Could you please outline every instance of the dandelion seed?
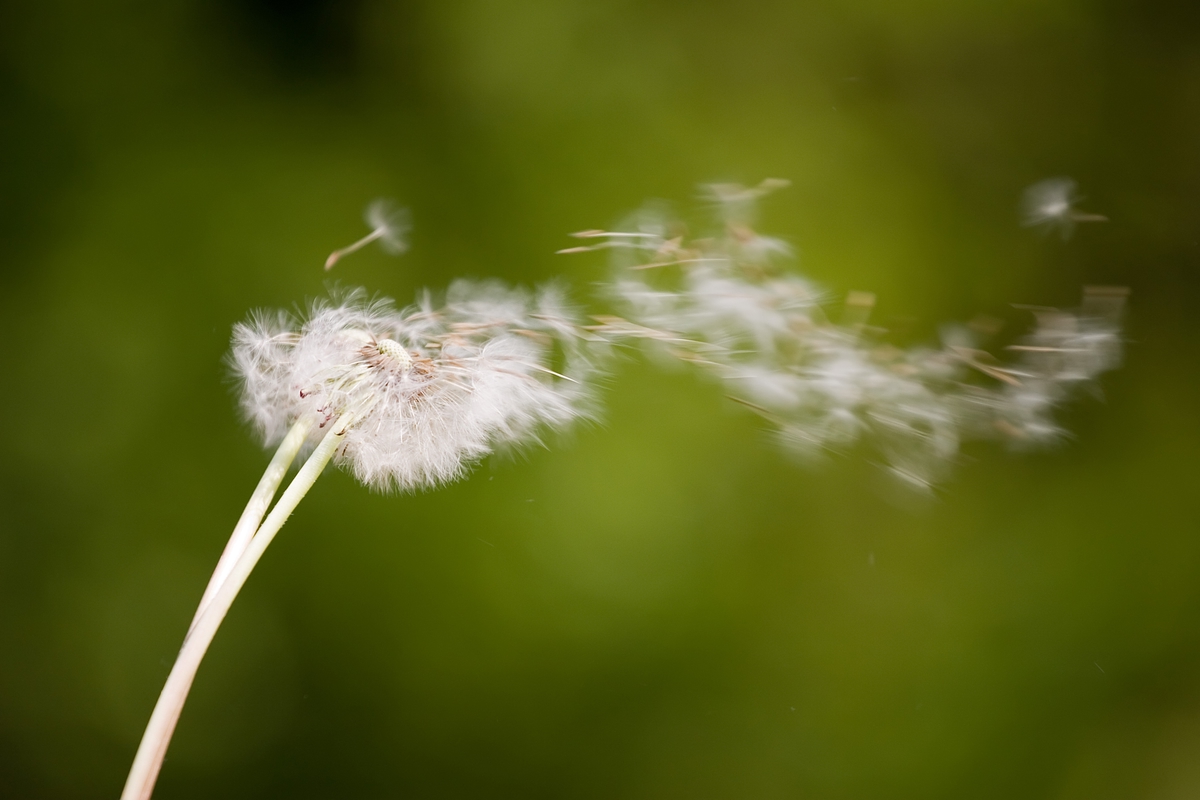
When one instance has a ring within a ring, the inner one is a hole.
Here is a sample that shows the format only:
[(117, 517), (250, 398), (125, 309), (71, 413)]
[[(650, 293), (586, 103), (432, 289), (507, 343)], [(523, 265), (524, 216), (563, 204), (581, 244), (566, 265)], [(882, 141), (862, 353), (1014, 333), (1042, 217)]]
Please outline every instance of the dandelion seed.
[(1064, 241), (1070, 237), (1077, 223), (1108, 221), (1106, 216), (1078, 211), (1074, 206), (1083, 198), (1076, 193), (1077, 184), (1073, 179), (1063, 177), (1044, 180), (1030, 186), (1024, 191), (1022, 202), (1022, 225), (1029, 227), (1042, 227), (1048, 230), (1058, 229)]
[(358, 250), (375, 241), (379, 241), (385, 252), (395, 255), (403, 254), (408, 247), (406, 238), (410, 228), (410, 217), (407, 209), (397, 207), (392, 201), (380, 198), (369, 204), (364, 215), (365, 222), (372, 230), (368, 235), (353, 243), (330, 254), (325, 263), (325, 271), (331, 270), (341, 258)]

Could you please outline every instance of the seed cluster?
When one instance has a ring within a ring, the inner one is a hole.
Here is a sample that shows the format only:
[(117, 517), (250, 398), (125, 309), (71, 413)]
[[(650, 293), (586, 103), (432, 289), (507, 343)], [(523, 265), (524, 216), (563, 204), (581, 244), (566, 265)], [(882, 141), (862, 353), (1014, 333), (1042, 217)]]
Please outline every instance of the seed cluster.
[[(558, 428), (588, 414), (590, 394), (585, 390), (596, 359), (587, 334), (564, 304), (560, 293), (550, 287), (535, 295), (489, 283), (458, 282), (450, 287), (445, 306), (435, 309), (428, 297), (416, 306), (397, 311), (388, 300), (369, 302), (359, 293), (315, 305), (303, 320), (283, 314), (259, 315), (236, 327), (231, 361), (243, 387), (242, 408), (269, 444), (279, 441), (294, 422), (309, 414), (315, 421), (314, 439), (328, 422), (350, 413), (354, 421), (335, 460), (369, 485), (382, 489), (406, 490), (434, 486), (457, 478), (469, 465), (498, 448), (536, 441), (540, 428)], [(550, 365), (566, 353), (564, 364)]]

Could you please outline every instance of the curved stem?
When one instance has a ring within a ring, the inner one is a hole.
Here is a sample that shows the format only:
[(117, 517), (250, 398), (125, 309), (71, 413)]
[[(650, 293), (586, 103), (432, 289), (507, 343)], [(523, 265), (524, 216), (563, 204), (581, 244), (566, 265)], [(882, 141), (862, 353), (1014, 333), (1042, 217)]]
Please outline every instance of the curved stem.
[(282, 480), (312, 427), (313, 423), (311, 416), (305, 415), (294, 424), (279, 446), (236, 525), (211, 577), (189, 627), (189, 636), (212, 599), (246, 548), (263, 518)]
[(350, 245), (333, 252), (327, 259), (325, 266), (326, 271), (330, 270), (341, 258), (358, 250), (370, 243), (383, 236), (386, 232), (386, 228), (377, 228), (368, 235)]
[(157, 702), (139, 747), (120, 800), (149, 800), (172, 735), (198, 668), (221, 623), (238, 593), (270, 543), (320, 474), (340, 445), (352, 420), (349, 414), (336, 421), (285, 491), (215, 594), (186, 639)]

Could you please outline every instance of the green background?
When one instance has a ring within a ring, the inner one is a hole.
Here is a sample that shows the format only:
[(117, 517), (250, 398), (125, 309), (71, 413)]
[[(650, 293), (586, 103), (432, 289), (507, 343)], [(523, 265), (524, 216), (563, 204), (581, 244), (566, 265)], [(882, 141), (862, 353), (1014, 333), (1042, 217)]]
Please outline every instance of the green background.
[[(1200, 796), (1200, 378), (1200, 7), (1195, 2), (1028, 0), (368, 2), (253, 0), (88, 3), (53, 0), (0, 7), (0, 347), (6, 420), (0, 482), (0, 797), (114, 799), (209, 571), (268, 458), (242, 422), (223, 362), (231, 327), (255, 307), (289, 307), (325, 292), (324, 256), (364, 233), (359, 211), (375, 196), (393, 196), (413, 210), (412, 252), (398, 260), (371, 249), (338, 265), (338, 280), (400, 299), (465, 275), (531, 284), (562, 275), (582, 302), (608, 270), (601, 256), (554, 256), (572, 230), (610, 225), (651, 196), (694, 209), (698, 181), (793, 180), (764, 210), (764, 228), (797, 244), (800, 268), (834, 294), (866, 289), (880, 296), (875, 319), (911, 342), (933, 341), (939, 323), (989, 313), (1024, 326), (1012, 302), (1072, 306), (1089, 282), (1131, 286), (1126, 365), (1062, 415), (1074, 438), (1048, 453), (1013, 454), (996, 445), (969, 446), (951, 478), (927, 501), (892, 493), (868, 451), (840, 454), (813, 468), (793, 463), (756, 420), (701, 377), (625, 358), (606, 382), (604, 419), (520, 457), (488, 460), (458, 485), (415, 496), (378, 496), (335, 472), (319, 481), (249, 582), (203, 665), (158, 786), (157, 798), (1190, 798)], [(1074, 177), (1107, 224), (1081, 227), (1069, 243), (1019, 226), (1018, 197), (1027, 184), (1062, 173)]]

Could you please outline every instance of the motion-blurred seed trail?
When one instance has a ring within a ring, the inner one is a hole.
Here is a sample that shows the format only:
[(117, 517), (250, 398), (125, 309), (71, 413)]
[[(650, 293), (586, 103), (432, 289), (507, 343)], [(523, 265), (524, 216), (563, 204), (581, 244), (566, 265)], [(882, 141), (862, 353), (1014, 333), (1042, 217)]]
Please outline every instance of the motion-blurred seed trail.
[[(681, 224), (653, 209), (637, 213), (620, 232), (588, 231), (575, 236), (601, 241), (564, 252), (611, 249), (615, 275), (607, 288), (623, 314), (598, 318), (593, 330), (613, 342), (639, 340), (717, 376), (733, 398), (770, 421), (786, 448), (804, 455), (842, 448), (863, 437), (876, 445), (894, 476), (915, 489), (928, 490), (942, 477), (965, 439), (1001, 438), (1018, 447), (1057, 442), (1065, 433), (1054, 420), (1054, 410), (1075, 393), (1093, 388), (1098, 375), (1119, 365), (1122, 349), (1121, 320), (1126, 288), (1088, 287), (1078, 310), (1031, 307), (1036, 327), (1009, 351), (1015, 358), (1006, 363), (983, 349), (984, 331), (966, 325), (943, 326), (941, 346), (900, 349), (887, 343), (882, 331), (867, 326), (874, 295), (851, 291), (844, 304), (843, 323), (834, 323), (822, 304), (827, 296), (812, 282), (785, 269), (792, 252), (786, 241), (758, 233), (753, 227), (758, 200), (788, 183), (770, 179), (752, 188), (722, 184), (705, 187), (705, 197), (716, 212), (720, 228), (714, 235), (688, 238)], [(1074, 183), (1060, 179), (1033, 186), (1026, 195), (1048, 204), (1060, 224), (1100, 218), (1073, 211)]]

